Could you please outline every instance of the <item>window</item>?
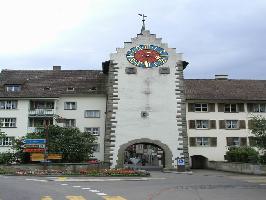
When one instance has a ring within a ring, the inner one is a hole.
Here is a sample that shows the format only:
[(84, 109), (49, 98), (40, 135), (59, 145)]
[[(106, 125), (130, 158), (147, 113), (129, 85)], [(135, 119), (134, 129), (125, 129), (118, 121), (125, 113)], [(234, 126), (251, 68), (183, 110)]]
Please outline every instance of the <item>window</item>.
[(246, 146), (247, 144), (247, 138), (245, 137), (228, 137), (226, 138), (227, 144), (227, 146)]
[(85, 110), (85, 118), (100, 118), (100, 111), (98, 110)]
[(208, 129), (209, 127), (209, 121), (207, 120), (196, 120), (196, 129)]
[(65, 110), (76, 110), (77, 108), (77, 103), (75, 102), (65, 102), (64, 107)]
[(208, 110), (208, 104), (198, 103), (200, 104), (195, 104), (195, 111), (198, 112), (207, 112)]
[(216, 147), (217, 145), (217, 138), (215, 137), (191, 137), (189, 138), (190, 146), (193, 147)]
[(4, 100), (0, 101), (0, 109), (17, 109), (17, 101), (13, 100)]
[(224, 108), (224, 112), (237, 112), (237, 104), (225, 104)]
[(100, 144), (93, 144), (92, 147), (93, 151), (96, 152), (100, 152)]
[(21, 90), (21, 85), (6, 85), (6, 91), (9, 92), (20, 92)]
[(228, 129), (238, 129), (239, 128), (238, 125), (238, 120), (226, 120), (225, 123), (225, 128)]
[(76, 89), (73, 87), (67, 87), (67, 91), (74, 91)]
[(12, 143), (14, 139), (14, 137), (2, 137), (4, 138), (0, 138), (0, 146), (12, 146)]
[(16, 126), (16, 118), (0, 118), (0, 127), (5, 128), (17, 127)]
[(266, 112), (266, 104), (254, 104), (253, 107), (253, 111), (256, 112)]
[(86, 132), (93, 135), (98, 136), (100, 135), (100, 128), (98, 127), (87, 127), (85, 128), (85, 132)]
[(67, 128), (71, 128), (76, 127), (76, 120), (74, 119), (65, 119), (64, 123), (64, 127)]

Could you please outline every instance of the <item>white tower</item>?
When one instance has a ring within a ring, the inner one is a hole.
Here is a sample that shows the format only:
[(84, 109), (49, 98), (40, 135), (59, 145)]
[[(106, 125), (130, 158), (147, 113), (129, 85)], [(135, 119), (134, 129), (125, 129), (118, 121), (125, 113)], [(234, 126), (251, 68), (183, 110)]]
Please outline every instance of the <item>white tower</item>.
[(186, 166), (188, 166), (188, 155), (185, 112), (185, 103), (183, 83), (183, 68), (182, 54), (177, 52), (172, 48), (168, 48), (167, 44), (161, 42), (161, 38), (156, 38), (156, 36), (145, 29), (144, 20), (141, 32), (136, 38), (131, 39), (131, 42), (125, 42), (124, 48), (118, 48), (116, 53), (111, 54), (111, 60), (109, 65), (108, 82), (107, 117), (105, 143), (105, 161), (112, 163), (112, 167), (120, 167), (124, 165), (125, 161), (125, 150), (130, 146), (136, 144), (148, 144), (155, 145), (163, 150), (163, 167), (171, 169), (177, 166), (176, 158), (185, 158), (186, 162)]

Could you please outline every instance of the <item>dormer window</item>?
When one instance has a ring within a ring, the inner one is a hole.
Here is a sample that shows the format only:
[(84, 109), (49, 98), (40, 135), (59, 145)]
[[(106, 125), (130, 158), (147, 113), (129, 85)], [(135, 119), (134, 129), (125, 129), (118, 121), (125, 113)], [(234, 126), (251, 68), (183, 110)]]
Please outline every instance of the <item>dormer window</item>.
[(76, 89), (73, 87), (69, 87), (68, 86), (67, 91), (74, 91)]
[(21, 90), (21, 85), (6, 85), (6, 91), (9, 92), (20, 92)]
[(51, 90), (51, 88), (49, 87), (44, 87), (45, 92), (46, 91)]

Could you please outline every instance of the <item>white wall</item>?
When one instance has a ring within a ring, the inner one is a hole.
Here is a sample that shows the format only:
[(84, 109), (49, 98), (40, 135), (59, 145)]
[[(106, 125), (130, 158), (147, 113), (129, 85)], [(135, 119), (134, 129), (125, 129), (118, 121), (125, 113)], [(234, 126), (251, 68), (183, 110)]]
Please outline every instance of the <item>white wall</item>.
[[(3, 128), (2, 126), (1, 131), (4, 132), (7, 136), (14, 137), (20, 137), (25, 135), (27, 131), (28, 123), (28, 114), (29, 104), (29, 100), (18, 100), (17, 109), (5, 110), (7, 109), (0, 109), (0, 118), (16, 118), (16, 128)], [(5, 147), (1, 147), (0, 145), (0, 152), (3, 152), (8, 150), (11, 148)]]
[[(97, 159), (102, 160), (103, 160), (104, 156), (104, 145), (105, 123), (106, 101), (106, 96), (92, 96), (90, 97), (61, 97), (56, 103), (56, 114), (60, 116), (61, 117), (68, 119), (76, 119), (76, 127), (83, 131), (85, 127), (100, 127), (100, 136), (97, 136), (97, 143), (100, 143), (100, 152), (95, 152), (94, 155)], [(100, 110), (100, 118), (85, 118), (84, 115), (85, 110)], [(77, 109), (75, 110), (64, 110), (64, 102), (77, 102)]]

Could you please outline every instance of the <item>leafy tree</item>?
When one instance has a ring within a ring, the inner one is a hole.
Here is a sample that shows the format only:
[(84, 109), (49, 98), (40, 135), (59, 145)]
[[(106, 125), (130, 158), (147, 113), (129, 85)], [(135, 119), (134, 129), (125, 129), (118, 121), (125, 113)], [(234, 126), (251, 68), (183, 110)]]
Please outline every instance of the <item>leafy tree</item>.
[(251, 138), (252, 140), (251, 145), (256, 147), (265, 152), (266, 150), (266, 118), (262, 116), (253, 116), (251, 120), (251, 128), (250, 126), (251, 133), (255, 136)]
[(38, 133), (30, 133), (20, 139), (16, 140), (14, 148), (18, 151), (18, 155), (24, 162), (28, 160), (30, 154), (26, 153), (23, 153), (22, 140), (25, 139), (47, 139), (48, 147), (48, 153), (62, 153), (62, 162), (80, 162), (88, 160), (92, 156), (93, 150), (93, 144), (95, 140), (95, 137), (87, 133), (83, 132), (76, 128), (64, 128), (57, 126), (49, 126), (48, 128)]

